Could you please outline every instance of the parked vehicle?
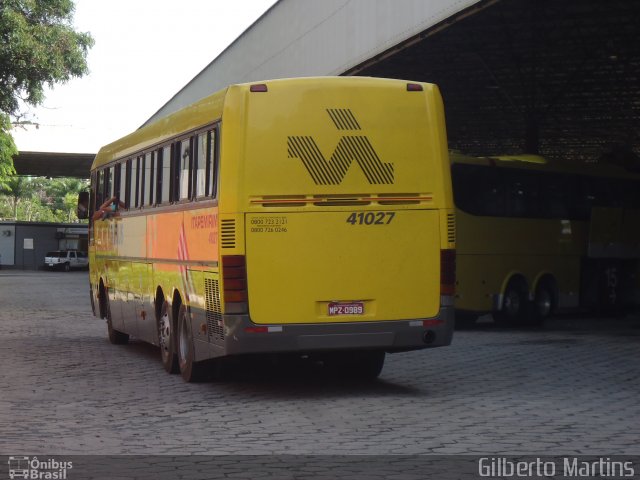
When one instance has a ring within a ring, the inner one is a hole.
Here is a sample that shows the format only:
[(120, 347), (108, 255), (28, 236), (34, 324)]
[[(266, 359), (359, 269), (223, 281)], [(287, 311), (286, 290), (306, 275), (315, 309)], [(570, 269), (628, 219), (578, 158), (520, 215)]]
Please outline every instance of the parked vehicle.
[(69, 271), (74, 268), (77, 269), (88, 268), (88, 256), (86, 252), (74, 250), (59, 250), (57, 251), (51, 251), (46, 254), (45, 259), (45, 265), (50, 269), (62, 269), (65, 271)]

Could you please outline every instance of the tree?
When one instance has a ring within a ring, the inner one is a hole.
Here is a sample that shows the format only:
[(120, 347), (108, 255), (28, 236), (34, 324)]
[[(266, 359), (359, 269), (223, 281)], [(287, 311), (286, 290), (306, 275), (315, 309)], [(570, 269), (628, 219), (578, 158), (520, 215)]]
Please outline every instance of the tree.
[(75, 178), (59, 178), (48, 181), (44, 186), (44, 192), (46, 193), (47, 203), (53, 212), (59, 212), (63, 215), (63, 219), (68, 222), (77, 221), (75, 212), (79, 193), (87, 190), (88, 186), (88, 181), (82, 180)]
[(7, 187), (6, 179), (11, 175), (16, 174), (13, 165), (13, 158), (18, 152), (17, 148), (11, 136), (8, 132), (11, 126), (10, 121), (8, 116), (0, 112), (0, 188)]
[(74, 0), (0, 0), (0, 185), (4, 182), (7, 176), (13, 173), (13, 156), (18, 153), (9, 131), (11, 116), (19, 115), (21, 102), (33, 106), (41, 104), (44, 99), (44, 86), (52, 87), (58, 83), (64, 83), (73, 77), (81, 77), (88, 72), (86, 58), (88, 51), (93, 45), (93, 40), (89, 33), (76, 32), (72, 26), (74, 7)]
[(14, 219), (18, 221), (18, 209), (22, 201), (31, 199), (37, 190), (37, 184), (31, 177), (11, 176), (5, 182), (5, 186), (0, 188), (0, 194), (6, 195), (10, 202), (11, 213)]

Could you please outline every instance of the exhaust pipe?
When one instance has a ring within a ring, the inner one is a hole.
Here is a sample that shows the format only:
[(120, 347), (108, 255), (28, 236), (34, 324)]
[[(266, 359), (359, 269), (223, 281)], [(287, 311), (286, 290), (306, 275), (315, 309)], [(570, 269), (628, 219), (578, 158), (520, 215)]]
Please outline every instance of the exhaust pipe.
[(433, 343), (436, 339), (436, 334), (435, 332), (431, 330), (427, 330), (427, 331), (423, 333), (423, 342), (428, 345), (429, 344)]

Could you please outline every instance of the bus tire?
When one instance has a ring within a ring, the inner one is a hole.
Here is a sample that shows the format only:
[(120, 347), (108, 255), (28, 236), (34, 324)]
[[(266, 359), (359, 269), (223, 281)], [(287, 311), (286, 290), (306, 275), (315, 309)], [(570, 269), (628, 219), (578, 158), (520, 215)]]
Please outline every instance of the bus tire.
[(510, 325), (526, 323), (530, 314), (527, 290), (526, 286), (523, 281), (511, 280), (506, 287), (504, 295), (501, 309), (494, 313), (494, 318), (499, 325)]
[(356, 351), (334, 352), (328, 355), (324, 363), (330, 374), (338, 378), (368, 380), (374, 380), (379, 376), (383, 368), (385, 359), (385, 352), (381, 350), (368, 350), (364, 351)]
[(165, 299), (159, 311), (159, 315), (157, 319), (158, 333), (158, 342), (160, 349), (162, 363), (165, 370), (171, 374), (178, 373), (179, 369), (175, 345), (174, 330), (170, 313), (170, 308), (168, 303)]
[(179, 367), (182, 378), (187, 382), (197, 382), (202, 380), (204, 375), (204, 364), (200, 362), (195, 362), (194, 342), (189, 312), (185, 305), (181, 305), (178, 316), (177, 350)]
[(110, 343), (116, 345), (123, 345), (129, 343), (129, 335), (125, 333), (119, 331), (113, 328), (111, 312), (110, 307), (110, 303), (107, 296), (105, 291), (103, 290), (104, 311), (107, 323), (108, 334), (108, 338)]
[(532, 322), (537, 324), (541, 323), (552, 314), (555, 308), (555, 291), (549, 282), (543, 282), (537, 286), (532, 307)]

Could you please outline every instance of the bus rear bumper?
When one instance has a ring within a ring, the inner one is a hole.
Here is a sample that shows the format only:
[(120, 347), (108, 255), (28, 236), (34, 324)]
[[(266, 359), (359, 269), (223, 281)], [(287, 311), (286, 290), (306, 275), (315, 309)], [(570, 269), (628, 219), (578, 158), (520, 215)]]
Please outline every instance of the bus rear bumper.
[(298, 352), (302, 353), (318, 351), (355, 349), (378, 349), (390, 352), (405, 351), (449, 345), (452, 340), (454, 325), (454, 315), (452, 307), (447, 306), (442, 308), (438, 316), (428, 319), (389, 321), (336, 323), (326, 324), (264, 325), (252, 323), (248, 315), (234, 315), (224, 316), (225, 334), (223, 355), (233, 355), (257, 353)]

